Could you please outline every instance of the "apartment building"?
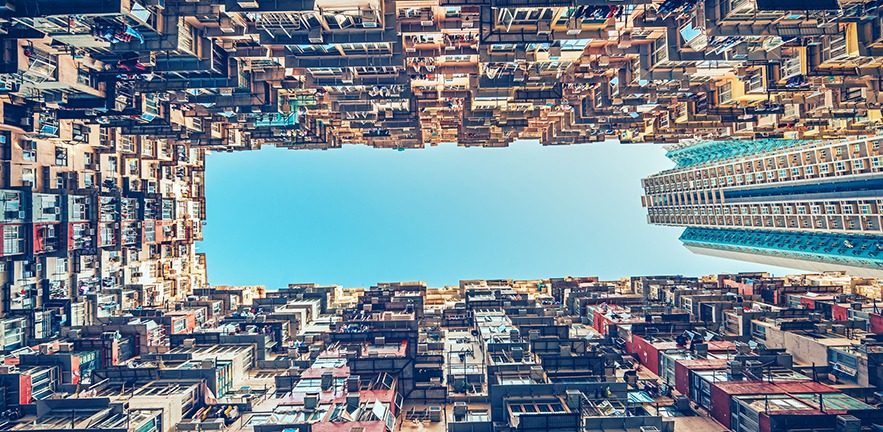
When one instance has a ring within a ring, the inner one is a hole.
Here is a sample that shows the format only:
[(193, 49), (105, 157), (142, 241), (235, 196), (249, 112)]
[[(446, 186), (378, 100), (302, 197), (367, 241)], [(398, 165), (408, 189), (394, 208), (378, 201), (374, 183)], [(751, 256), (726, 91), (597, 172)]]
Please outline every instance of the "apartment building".
[(677, 166), (643, 180), (645, 194), (643, 201), (648, 210), (648, 222), (655, 224), (687, 227), (680, 239), (689, 250), (699, 253), (818, 271), (847, 269), (852, 274), (877, 277), (883, 265), (878, 257), (881, 246), (879, 199), (880, 141), (878, 137), (834, 140), (806, 140), (696, 141), (670, 146), (668, 156)]

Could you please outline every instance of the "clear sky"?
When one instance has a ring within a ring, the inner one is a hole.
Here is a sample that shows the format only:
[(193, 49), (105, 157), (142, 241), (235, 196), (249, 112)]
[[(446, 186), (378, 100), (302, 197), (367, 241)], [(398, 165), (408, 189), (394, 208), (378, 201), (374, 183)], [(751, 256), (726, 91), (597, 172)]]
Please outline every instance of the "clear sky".
[(260, 151), (210, 154), (207, 159), (207, 222), (199, 251), (207, 253), (209, 280), (213, 285), (264, 285), (274, 289), (291, 283), (310, 282), (357, 287), (383, 282), (423, 280), (431, 286), (454, 285), (461, 279), (507, 278), (520, 279), (594, 275), (607, 279), (646, 274), (675, 274), (692, 275), (761, 270), (782, 274), (798, 272), (753, 264), (692, 254), (677, 240), (683, 229), (648, 225), (641, 203), (641, 178), (672, 166), (660, 146), (609, 143), (546, 147), (525, 140), (506, 148), (465, 148), (449, 145), (402, 152), (354, 145), (326, 151), (296, 151), (267, 147)]

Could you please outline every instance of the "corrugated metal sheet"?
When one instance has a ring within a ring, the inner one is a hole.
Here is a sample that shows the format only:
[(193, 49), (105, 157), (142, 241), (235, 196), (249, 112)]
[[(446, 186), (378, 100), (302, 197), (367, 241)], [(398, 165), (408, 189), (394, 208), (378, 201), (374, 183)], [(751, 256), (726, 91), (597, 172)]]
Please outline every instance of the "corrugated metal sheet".
[(708, 352), (727, 352), (732, 350), (735, 348), (735, 344), (731, 341), (712, 341), (708, 343)]
[(840, 391), (830, 386), (821, 383), (810, 381), (795, 381), (793, 382), (784, 382), (775, 384), (779, 387), (784, 390), (785, 393), (840, 393)]
[(787, 393), (778, 387), (778, 385), (773, 383), (754, 381), (728, 381), (726, 382), (718, 382), (712, 383), (712, 387), (717, 387), (726, 394), (731, 396), (736, 395), (772, 394), (780, 394)]
[(780, 394), (797, 393), (840, 393), (837, 389), (824, 384), (811, 381), (801, 381), (773, 383), (756, 381), (728, 381), (711, 383), (728, 395)]
[(684, 359), (676, 361), (684, 367), (691, 370), (705, 370), (725, 368), (727, 365), (727, 359)]

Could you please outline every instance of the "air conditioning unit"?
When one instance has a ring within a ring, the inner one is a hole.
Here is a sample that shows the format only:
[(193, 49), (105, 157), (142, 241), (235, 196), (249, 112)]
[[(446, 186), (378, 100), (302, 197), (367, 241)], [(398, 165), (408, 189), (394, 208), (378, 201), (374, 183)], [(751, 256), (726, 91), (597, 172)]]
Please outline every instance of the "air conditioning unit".
[(368, 28), (377, 28), (378, 26), (377, 17), (375, 12), (372, 8), (368, 10), (362, 10), (362, 23), (363, 27)]
[(239, 0), (237, 3), (240, 8), (247, 9), (254, 9), (259, 7), (260, 6), (257, 0)]
[(537, 34), (540, 35), (549, 35), (552, 33), (551, 28), (551, 23), (547, 21), (542, 21), (544, 22), (538, 22), (537, 25)]
[(346, 84), (352, 84), (354, 79), (354, 75), (353, 72), (348, 69), (344, 70), (341, 76), (341, 81)]
[(317, 407), (319, 399), (319, 395), (316, 393), (308, 393), (304, 398), (304, 410), (313, 410)]
[(559, 46), (551, 46), (549, 49), (549, 55), (550, 59), (556, 59), (560, 57), (562, 52), (562, 48)]
[(314, 28), (309, 30), (308, 37), (309, 42), (314, 44), (323, 43), (324, 39), (322, 34), (322, 30), (319, 28)]
[(578, 19), (572, 18), (567, 21), (567, 35), (579, 35), (582, 31), (582, 27), (581, 23)]
[(219, 27), (222, 33), (233, 33), (235, 30), (235, 26), (232, 19), (227, 16), (222, 16), (219, 23)]

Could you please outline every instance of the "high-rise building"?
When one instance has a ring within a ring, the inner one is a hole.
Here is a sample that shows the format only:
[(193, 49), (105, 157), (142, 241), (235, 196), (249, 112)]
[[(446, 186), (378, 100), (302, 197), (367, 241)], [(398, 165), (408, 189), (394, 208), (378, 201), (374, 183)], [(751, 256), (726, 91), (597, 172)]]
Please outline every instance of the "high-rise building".
[(810, 270), (848, 269), (853, 274), (877, 277), (883, 276), (883, 232), (881, 228), (881, 207), (883, 203), (883, 136), (834, 140), (794, 140), (774, 139), (743, 141), (691, 141), (669, 147), (668, 156), (677, 166), (643, 180), (644, 204), (648, 209), (648, 222), (655, 224), (687, 227), (680, 239), (688, 249), (697, 253)]

